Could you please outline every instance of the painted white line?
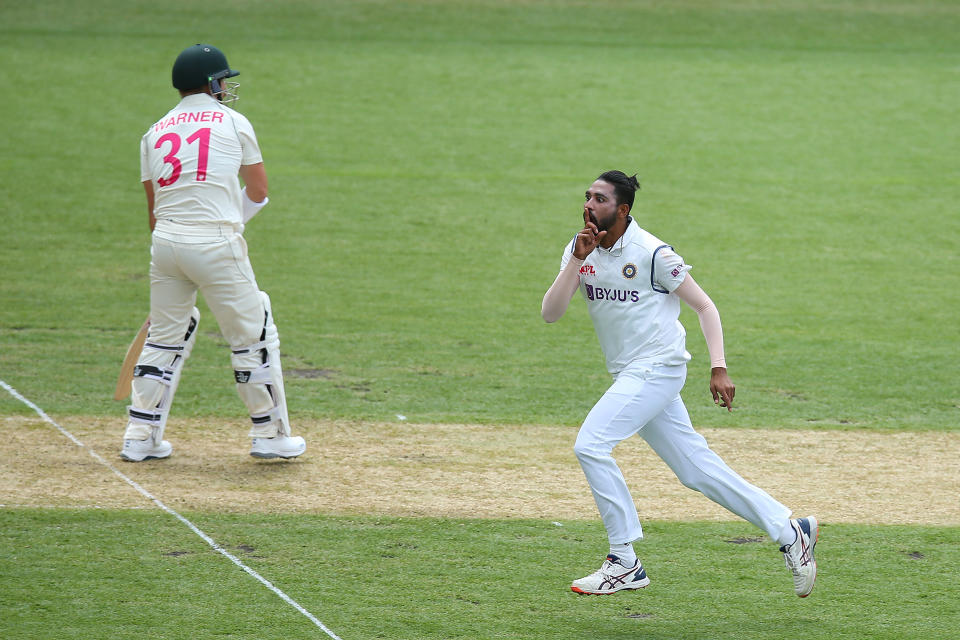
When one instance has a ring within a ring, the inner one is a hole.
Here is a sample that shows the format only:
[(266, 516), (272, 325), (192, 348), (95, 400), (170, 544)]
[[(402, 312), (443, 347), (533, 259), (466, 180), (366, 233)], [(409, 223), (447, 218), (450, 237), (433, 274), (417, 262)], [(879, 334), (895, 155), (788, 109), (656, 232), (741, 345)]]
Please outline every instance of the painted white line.
[(330, 637), (336, 640), (342, 640), (311, 613), (254, 570), (247, 566), (238, 558), (230, 553), (182, 515), (168, 507), (162, 502), (119, 470), (93, 450), (88, 447), (46, 414), (42, 409), (0, 378), (0, 385), (5, 389), (15, 398), (32, 409), (45, 421), (54, 427), (79, 447), (87, 449), (91, 456), (106, 467), (145, 497), (153, 502), (161, 509), (182, 522), (209, 545), (214, 550), (230, 560), (248, 574), (253, 577), (310, 620)]

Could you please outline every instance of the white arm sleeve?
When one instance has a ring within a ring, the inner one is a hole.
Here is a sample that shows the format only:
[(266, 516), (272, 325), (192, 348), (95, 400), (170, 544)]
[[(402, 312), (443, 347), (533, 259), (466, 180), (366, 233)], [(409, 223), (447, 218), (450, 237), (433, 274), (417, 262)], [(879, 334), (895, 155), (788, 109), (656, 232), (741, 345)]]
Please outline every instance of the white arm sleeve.
[(247, 165), (263, 162), (262, 154), (252, 125), (244, 115), (231, 109), (227, 112), (232, 116), (232, 118), (242, 150), (241, 165)]
[(579, 270), (584, 261), (576, 258), (571, 255), (553, 283), (544, 296), (542, 304), (541, 315), (547, 323), (555, 322), (563, 316), (574, 294), (580, 286)]
[(141, 138), (140, 149), (141, 183), (152, 179), (152, 174), (150, 169), (148, 152), (147, 147), (147, 136), (145, 135)]
[(715, 305), (709, 297), (690, 275), (686, 274), (685, 279), (672, 291), (677, 295), (697, 313), (703, 334), (705, 338), (712, 368), (719, 367), (726, 368), (724, 353), (723, 333), (719, 313)]
[(242, 215), (244, 225), (261, 210), (269, 201), (269, 197), (265, 197), (263, 201), (258, 203), (251, 200), (247, 194), (246, 187), (245, 185), (241, 191)]
[(654, 252), (651, 277), (654, 285), (654, 289), (664, 293), (672, 292), (684, 281), (685, 275), (692, 267), (684, 263), (683, 259), (668, 245), (663, 245)]

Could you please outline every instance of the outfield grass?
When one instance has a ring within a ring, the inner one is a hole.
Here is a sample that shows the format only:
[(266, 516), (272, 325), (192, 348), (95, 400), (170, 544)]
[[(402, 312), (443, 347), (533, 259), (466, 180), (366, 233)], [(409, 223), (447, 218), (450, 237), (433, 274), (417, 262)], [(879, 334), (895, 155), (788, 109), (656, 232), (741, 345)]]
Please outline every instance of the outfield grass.
[[(635, 213), (643, 226), (676, 247), (721, 310), (738, 411), (716, 411), (706, 391), (707, 357), (694, 314), (684, 311), (693, 361), (685, 395), (695, 426), (956, 431), (960, 408), (959, 130), (960, 8), (951, 0), (676, 1), (340, 0), (227, 3), (38, 0), (0, 3), (0, 48), (6, 92), (0, 110), (0, 377), (54, 416), (116, 416), (119, 438), (124, 405), (110, 401), (119, 362), (148, 309), (148, 237), (137, 155), (138, 136), (177, 101), (167, 77), (174, 56), (193, 41), (215, 42), (242, 73), (241, 108), (257, 129), (270, 178), (271, 204), (245, 232), (259, 283), (272, 296), (282, 341), (291, 416), (297, 418), (576, 426), (610, 381), (583, 305), (576, 301), (562, 322), (547, 327), (539, 318), (540, 297), (556, 275), (563, 246), (579, 228), (582, 191), (604, 169), (638, 171), (643, 183)], [(823, 569), (814, 597), (799, 601), (771, 544), (730, 544), (726, 540), (757, 535), (749, 525), (651, 522), (640, 551), (655, 583), (642, 593), (608, 599), (576, 597), (565, 588), (602, 558), (600, 522), (473, 521), (194, 514), (189, 516), (345, 638), (941, 638), (957, 633), (958, 529), (826, 525), (820, 559)], [(18, 638), (112, 637), (318, 638), (318, 629), (168, 516), (155, 511), (34, 510), (0, 507), (0, 637)], [(234, 389), (226, 346), (203, 302), (200, 334), (173, 409), (179, 416), (245, 416)], [(27, 406), (0, 392), (0, 415), (31, 414)]]
[[(822, 567), (814, 595), (804, 601), (793, 596), (791, 579), (774, 547), (747, 524), (647, 523), (645, 541), (636, 545), (652, 580), (649, 588), (608, 598), (578, 596), (567, 589), (570, 579), (592, 571), (605, 550), (596, 543), (604, 538), (600, 523), (571, 522), (215, 515), (186, 514), (191, 520), (345, 639), (514, 638), (522, 640), (588, 638), (707, 638), (921, 639), (953, 637), (960, 615), (954, 584), (958, 567), (957, 529), (839, 525), (823, 527), (818, 556)], [(0, 538), (11, 553), (0, 558), (6, 586), (0, 593), (0, 633), (6, 638), (87, 638), (93, 629), (110, 629), (109, 638), (290, 638), (324, 637), (311, 622), (209, 547), (174, 519), (158, 511), (50, 510), (10, 509), (0, 512)]]
[[(293, 415), (458, 422), (576, 424), (609, 382), (581, 303), (554, 327), (539, 320), (539, 300), (557, 272), (562, 248), (577, 229), (583, 187), (611, 166), (640, 172), (644, 185), (636, 212), (641, 223), (677, 248), (721, 309), (740, 409), (732, 418), (714, 409), (706, 392), (706, 351), (693, 314), (684, 312), (694, 359), (686, 396), (696, 424), (889, 429), (951, 429), (957, 423), (958, 263), (958, 130), (955, 124), (960, 15), (953, 2), (725, 3), (292, 2), (231, 4), (231, 11), (189, 3), (101, 2), (83, 4), (43, 1), (0, 7), (1, 45), (13, 94), (0, 105), (0, 200), (5, 232), (0, 242), (0, 370), (10, 383), (67, 413), (120, 414), (122, 407), (109, 401), (118, 362), (147, 309), (147, 232), (136, 158), (138, 136), (176, 100), (167, 80), (170, 62), (186, 41), (215, 40), (242, 72), (242, 109), (257, 126), (270, 176), (272, 205), (246, 231), (259, 281), (274, 299), (287, 369), (321, 377), (288, 377)], [(215, 324), (208, 312), (175, 409), (185, 415), (242, 414)]]

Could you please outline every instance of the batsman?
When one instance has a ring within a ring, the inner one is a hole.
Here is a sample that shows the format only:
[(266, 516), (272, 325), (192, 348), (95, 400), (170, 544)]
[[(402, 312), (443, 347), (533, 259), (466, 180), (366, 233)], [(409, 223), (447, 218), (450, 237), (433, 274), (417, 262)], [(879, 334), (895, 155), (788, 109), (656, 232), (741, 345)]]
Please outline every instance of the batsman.
[(170, 457), (173, 446), (162, 437), (184, 365), (196, 341), (200, 317), (195, 305), (198, 291), (202, 293), (232, 351), (231, 357), (237, 390), (251, 417), (251, 455), (258, 458), (295, 458), (305, 451), (304, 438), (292, 435), (284, 391), (278, 335), (268, 294), (259, 289), (242, 234), (245, 224), (267, 204), (267, 177), (254, 129), (247, 118), (229, 106), (236, 101), (238, 83), (229, 80), (240, 73), (230, 68), (223, 52), (210, 44), (196, 44), (180, 52), (172, 67), (172, 84), (180, 93), (180, 102), (146, 131), (140, 146), (141, 178), (145, 192), (152, 236), (150, 272), (150, 329), (133, 373), (129, 417), (120, 456), (133, 462)]

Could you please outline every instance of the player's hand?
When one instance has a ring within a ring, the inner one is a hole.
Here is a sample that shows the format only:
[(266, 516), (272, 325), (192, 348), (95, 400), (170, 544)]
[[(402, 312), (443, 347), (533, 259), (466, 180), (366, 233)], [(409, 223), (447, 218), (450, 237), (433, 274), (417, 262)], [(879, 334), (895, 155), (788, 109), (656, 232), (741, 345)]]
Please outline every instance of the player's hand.
[(728, 411), (732, 411), (732, 405), (735, 394), (735, 385), (729, 377), (726, 368), (720, 367), (716, 367), (711, 370), (710, 388), (715, 404), (728, 409)]
[(599, 244), (602, 239), (608, 231), (599, 231), (594, 218), (584, 209), (583, 215), (585, 227), (578, 233), (573, 253), (574, 257), (583, 261)]

